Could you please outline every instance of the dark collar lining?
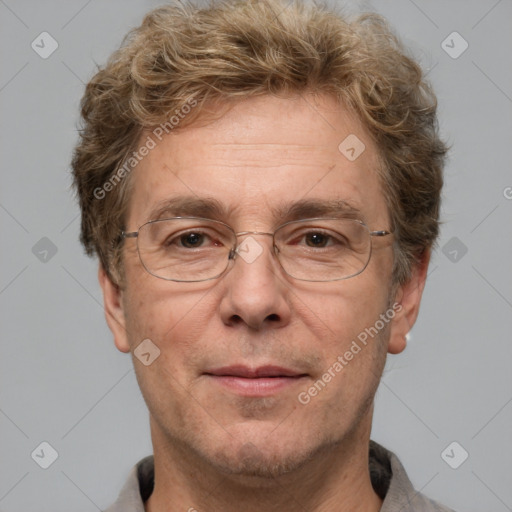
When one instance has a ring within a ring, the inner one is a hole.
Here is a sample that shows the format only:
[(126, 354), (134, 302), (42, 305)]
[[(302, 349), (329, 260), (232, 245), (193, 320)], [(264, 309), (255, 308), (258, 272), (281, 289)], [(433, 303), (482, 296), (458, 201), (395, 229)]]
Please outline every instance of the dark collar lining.
[(390, 485), (392, 474), (390, 459), (390, 455), (386, 449), (373, 441), (370, 441), (369, 452), (369, 467), (371, 482), (374, 490), (382, 500), (384, 500)]

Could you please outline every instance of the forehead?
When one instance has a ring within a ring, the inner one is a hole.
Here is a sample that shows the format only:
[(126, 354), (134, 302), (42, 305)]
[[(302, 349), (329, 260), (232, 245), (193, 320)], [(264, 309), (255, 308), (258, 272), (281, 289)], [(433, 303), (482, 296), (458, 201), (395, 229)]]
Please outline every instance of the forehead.
[[(330, 96), (298, 96), (284, 99), (264, 96), (240, 102), (215, 122), (191, 125), (163, 136), (160, 140), (150, 131), (143, 136), (154, 139), (154, 147), (132, 172), (133, 185), (129, 208), (128, 225), (132, 228), (165, 213), (166, 204), (200, 203), (204, 198), (216, 203), (222, 208), (214, 209), (204, 215), (219, 217), (228, 222), (246, 217), (262, 225), (275, 224), (287, 217), (290, 209), (305, 215), (309, 208), (300, 208), (294, 203), (316, 203), (315, 208), (309, 210), (312, 215), (320, 202), (325, 201), (331, 206), (338, 204), (347, 211), (360, 213), (361, 220), (368, 222), (385, 222), (387, 214), (377, 172), (379, 163), (376, 148), (360, 122)], [(169, 216), (178, 216), (181, 212), (168, 208)]]

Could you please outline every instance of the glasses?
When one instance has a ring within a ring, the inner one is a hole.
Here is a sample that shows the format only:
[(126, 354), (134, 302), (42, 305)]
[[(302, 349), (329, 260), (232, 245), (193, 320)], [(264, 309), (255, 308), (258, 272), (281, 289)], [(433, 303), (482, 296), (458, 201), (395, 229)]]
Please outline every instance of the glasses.
[(140, 260), (145, 270), (154, 276), (166, 280), (181, 282), (198, 282), (216, 279), (224, 274), (238, 255), (248, 262), (253, 262), (263, 251), (263, 247), (251, 236), (238, 245), (238, 237), (249, 235), (264, 235), (272, 237), (274, 254), (285, 273), (294, 278), (302, 281), (325, 282), (347, 279), (360, 274), (368, 265), (372, 251), (372, 238), (392, 235), (388, 230), (372, 231), (360, 220), (329, 218), (317, 218), (288, 222), (278, 227), (274, 233), (247, 231), (236, 233), (229, 225), (215, 220), (193, 217), (177, 217), (146, 222), (135, 232), (121, 232), (122, 238), (137, 238), (137, 247)]

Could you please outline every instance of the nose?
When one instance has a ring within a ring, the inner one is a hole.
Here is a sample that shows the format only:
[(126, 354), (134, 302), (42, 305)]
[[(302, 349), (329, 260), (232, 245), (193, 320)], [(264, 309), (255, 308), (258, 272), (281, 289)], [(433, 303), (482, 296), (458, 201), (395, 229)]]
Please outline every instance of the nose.
[(233, 256), (234, 260), (232, 268), (222, 279), (223, 295), (220, 307), (221, 320), (227, 325), (233, 326), (244, 324), (255, 330), (262, 330), (268, 327), (282, 327), (289, 323), (291, 315), (289, 304), (287, 300), (289, 284), (273, 252), (272, 239), (264, 236), (273, 234), (260, 232), (244, 232), (236, 234), (243, 237), (239, 242), (237, 249)]

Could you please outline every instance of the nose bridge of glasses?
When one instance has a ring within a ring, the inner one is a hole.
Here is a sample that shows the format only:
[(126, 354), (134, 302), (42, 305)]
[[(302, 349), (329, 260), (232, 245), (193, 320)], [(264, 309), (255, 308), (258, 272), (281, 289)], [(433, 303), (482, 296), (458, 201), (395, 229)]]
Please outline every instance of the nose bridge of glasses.
[(236, 237), (249, 235), (265, 235), (273, 237), (275, 235), (272, 233), (267, 232), (251, 231), (244, 231), (235, 233), (235, 234)]
[[(254, 238), (251, 242), (252, 235), (259, 235), (268, 236), (274, 239), (274, 233), (255, 231), (244, 231), (235, 233), (236, 240), (235, 245), (230, 252), (229, 259), (234, 259), (235, 255), (239, 255), (248, 263), (252, 263), (264, 250), (263, 246)], [(238, 237), (243, 237), (242, 240), (238, 241)]]
[[(238, 252), (238, 248), (243, 245), (244, 241), (249, 237), (253, 235), (259, 235), (268, 236), (274, 238), (274, 233), (267, 232), (253, 231), (244, 231), (240, 232), (234, 233), (237, 240), (236, 244), (237, 248), (237, 252)], [(245, 237), (247, 237), (239, 242), (238, 241), (238, 237), (241, 237), (239, 236)]]

